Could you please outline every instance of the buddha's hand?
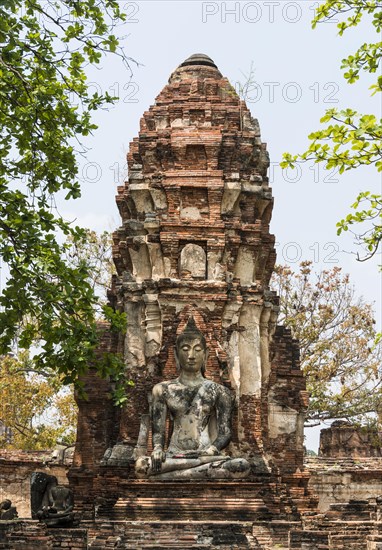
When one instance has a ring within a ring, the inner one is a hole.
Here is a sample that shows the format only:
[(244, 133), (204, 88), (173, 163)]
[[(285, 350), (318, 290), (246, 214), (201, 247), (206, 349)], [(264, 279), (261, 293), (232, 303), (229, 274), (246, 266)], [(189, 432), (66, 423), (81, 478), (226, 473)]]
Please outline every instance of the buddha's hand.
[(161, 445), (155, 445), (154, 449), (151, 455), (151, 466), (153, 473), (159, 473), (161, 470), (162, 464), (165, 460), (166, 459), (166, 455)]
[(210, 445), (203, 449), (203, 455), (208, 456), (209, 456), (219, 455), (219, 450), (214, 445)]

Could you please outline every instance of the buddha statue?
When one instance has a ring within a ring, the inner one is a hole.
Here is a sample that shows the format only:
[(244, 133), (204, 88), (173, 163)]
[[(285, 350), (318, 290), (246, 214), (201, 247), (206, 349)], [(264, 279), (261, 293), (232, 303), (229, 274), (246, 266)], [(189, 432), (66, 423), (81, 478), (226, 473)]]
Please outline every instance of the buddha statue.
[(78, 525), (79, 519), (74, 512), (74, 501), (72, 491), (68, 488), (58, 484), (56, 477), (42, 472), (34, 472), (31, 477), (31, 500), (32, 518), (40, 520), (50, 527), (72, 527)]
[[(232, 459), (222, 452), (231, 440), (231, 418), (234, 401), (234, 397), (229, 389), (213, 381), (206, 379), (204, 375), (208, 351), (205, 338), (196, 326), (191, 316), (184, 330), (177, 338), (175, 349), (175, 356), (180, 375), (176, 379), (159, 383), (152, 389), (152, 431), (153, 451), (150, 457), (140, 457), (136, 462), (136, 476), (160, 479), (238, 479), (246, 477), (251, 469), (246, 459), (238, 458)], [(166, 420), (168, 413), (172, 419), (173, 431), (166, 451), (165, 447)]]

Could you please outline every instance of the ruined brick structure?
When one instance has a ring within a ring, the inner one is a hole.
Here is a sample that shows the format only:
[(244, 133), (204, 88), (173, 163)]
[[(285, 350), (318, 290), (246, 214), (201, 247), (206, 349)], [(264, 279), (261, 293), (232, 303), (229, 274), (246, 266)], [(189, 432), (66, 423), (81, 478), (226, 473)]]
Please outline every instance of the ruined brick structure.
[(2, 450), (0, 452), (0, 502), (6, 499), (10, 499), (13, 505), (17, 507), (18, 516), (22, 518), (31, 518), (30, 476), (34, 472), (39, 471), (47, 474), (56, 476), (60, 484), (67, 485), (67, 473), (71, 462), (71, 458), (65, 457), (60, 458), (58, 452), (52, 453), (52, 451), (28, 451)]
[[(105, 349), (123, 352), (127, 378), (133, 381), (126, 406), (120, 412), (110, 401), (108, 384), (92, 375), (86, 381), (89, 401), (79, 401), (80, 413), (75, 460), (70, 475), (77, 505), (89, 519), (95, 516), (117, 520), (202, 520), (214, 519), (257, 521), (286, 519), (298, 521), (301, 512), (315, 508), (316, 502), (307, 489), (308, 475), (303, 466), (303, 425), (307, 396), (304, 379), (299, 367), (298, 345), (284, 327), (277, 327), (278, 297), (268, 287), (275, 261), (274, 237), (269, 230), (273, 201), (267, 175), (269, 160), (265, 144), (261, 142), (259, 124), (208, 56), (196, 55), (188, 59), (175, 70), (154, 104), (142, 117), (139, 135), (131, 143), (128, 157), (129, 179), (118, 190), (117, 201), (123, 224), (114, 234), (113, 255), (118, 274), (114, 282), (111, 298), (116, 307), (126, 312), (128, 327), (123, 341), (112, 342), (108, 334), (103, 335)], [(154, 383), (177, 377), (174, 356), (174, 340), (192, 314), (207, 340), (209, 349), (206, 377), (230, 388), (237, 398), (233, 419), (233, 437), (227, 453), (248, 459), (252, 466), (251, 476), (245, 482), (175, 483), (135, 479), (134, 456), (151, 451), (150, 416), (150, 393)]]
[(321, 457), (328, 457), (332, 458), (339, 457), (350, 457), (354, 458), (373, 457), (382, 457), (381, 438), (376, 429), (369, 429), (355, 426), (348, 422), (344, 421), (336, 421), (328, 428), (321, 430), (320, 437), (320, 444), (319, 453)]
[[(114, 443), (121, 442), (133, 452), (137, 445), (142, 424), (149, 411), (148, 393), (156, 382), (177, 377), (173, 348), (177, 334), (192, 314), (207, 339), (210, 348), (206, 377), (230, 387), (236, 393), (236, 412), (230, 453), (262, 457), (273, 472), (293, 474), (303, 466), (303, 420), (307, 397), (304, 380), (299, 367), (298, 347), (287, 330), (280, 327), (275, 331), (279, 299), (268, 287), (275, 261), (274, 238), (269, 231), (273, 200), (267, 177), (269, 162), (265, 144), (261, 142), (259, 126), (230, 84), (220, 73), (211, 59), (205, 56), (195, 56), (184, 62), (171, 76), (168, 84), (142, 118), (139, 136), (131, 144), (128, 156), (129, 178), (125, 185), (118, 188), (117, 202), (123, 223), (114, 234), (113, 256), (118, 272), (113, 291), (116, 307), (126, 312), (128, 325), (123, 345), (127, 377), (134, 382), (125, 409), (113, 419), (119, 426)], [(99, 447), (98, 461), (110, 443), (95, 436), (92, 441), (80, 429), (76, 456), (77, 464), (95, 465), (86, 460), (86, 446)], [(98, 410), (97, 427), (105, 421), (104, 412)]]
[[(368, 492), (374, 501), (338, 502), (325, 486), (336, 482), (325, 472), (310, 486), (321, 489), (323, 514), (318, 512), (317, 500), (308, 485), (310, 475), (303, 462), (303, 424), (307, 398), (304, 378), (300, 370), (298, 344), (285, 327), (277, 326), (278, 298), (268, 287), (275, 261), (274, 238), (269, 231), (273, 200), (267, 177), (269, 162), (265, 144), (261, 142), (258, 123), (210, 58), (199, 54), (188, 59), (177, 68), (151, 108), (143, 116), (138, 137), (132, 142), (128, 156), (129, 178), (125, 185), (118, 188), (117, 202), (123, 223), (114, 235), (113, 257), (117, 268), (110, 299), (113, 306), (127, 313), (127, 329), (124, 337), (111, 333), (106, 325), (99, 325), (102, 336), (99, 352), (122, 353), (126, 367), (126, 379), (133, 381), (125, 408), (119, 409), (112, 404), (112, 380), (100, 380), (92, 369), (84, 381), (88, 400), (79, 399), (78, 431), (74, 462), (68, 474), (77, 509), (82, 515), (81, 528), (49, 529), (33, 520), (0, 524), (0, 548), (78, 549), (97, 548), (161, 549), (165, 548), (242, 549), (338, 549), (351, 547), (372, 550), (381, 548), (381, 504), (375, 492)], [(250, 476), (244, 479), (195, 481), (136, 479), (134, 465), (136, 457), (151, 453), (150, 392), (155, 383), (177, 377), (173, 343), (191, 315), (206, 338), (210, 352), (205, 377), (229, 388), (236, 395), (232, 440), (226, 452), (232, 456), (244, 458), (251, 466)], [(358, 481), (355, 463), (349, 469), (354, 487)], [(372, 483), (372, 476), (364, 473), (362, 479)], [(365, 494), (352, 487), (359, 498)]]

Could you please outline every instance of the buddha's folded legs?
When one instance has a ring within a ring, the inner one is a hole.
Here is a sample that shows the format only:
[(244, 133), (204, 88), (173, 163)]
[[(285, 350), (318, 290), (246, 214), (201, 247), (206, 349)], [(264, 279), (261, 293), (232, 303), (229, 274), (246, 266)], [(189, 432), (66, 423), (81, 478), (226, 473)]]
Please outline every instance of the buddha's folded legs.
[(149, 478), (158, 480), (193, 479), (241, 479), (247, 477), (250, 471), (250, 464), (244, 459), (238, 458), (234, 459), (224, 456), (203, 456), (195, 459), (182, 459), (166, 458), (166, 460), (162, 465), (161, 473), (156, 474), (152, 473), (150, 457), (142, 457), (137, 460), (136, 467), (137, 476), (141, 478)]

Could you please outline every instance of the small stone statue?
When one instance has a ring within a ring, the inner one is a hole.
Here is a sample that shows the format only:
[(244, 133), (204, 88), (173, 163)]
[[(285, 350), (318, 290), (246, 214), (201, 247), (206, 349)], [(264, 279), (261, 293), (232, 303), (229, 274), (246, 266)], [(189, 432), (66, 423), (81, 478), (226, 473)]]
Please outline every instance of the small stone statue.
[(12, 506), (12, 504), (11, 500), (7, 499), (1, 502), (0, 503), (0, 519), (1, 521), (17, 519), (18, 515), (16, 507)]
[(54, 481), (57, 485), (57, 479), (53, 476), (51, 476), (43, 472), (32, 472), (30, 480), (31, 488), (30, 486), (31, 502), (31, 511), (32, 519), (37, 519), (37, 512), (42, 508), (49, 505), (48, 498), (47, 487), (49, 483), (54, 484)]
[(70, 489), (57, 483), (57, 478), (46, 474), (42, 472), (34, 472), (31, 477), (31, 498), (32, 518), (37, 519), (45, 523), (50, 527), (54, 527), (73, 526), (79, 523), (73, 511), (74, 505), (73, 494)]
[[(152, 413), (153, 451), (151, 457), (140, 457), (136, 462), (136, 472), (138, 477), (155, 477), (155, 479), (238, 479), (246, 477), (251, 469), (247, 460), (240, 458), (232, 459), (221, 452), (228, 444), (231, 438), (231, 417), (234, 399), (230, 391), (223, 386), (204, 377), (204, 373), (207, 356), (206, 340), (191, 316), (184, 331), (177, 337), (175, 354), (180, 373), (178, 378), (157, 384), (152, 391)], [(165, 429), (167, 412), (171, 415), (173, 422), (173, 431), (167, 451), (164, 450)]]

